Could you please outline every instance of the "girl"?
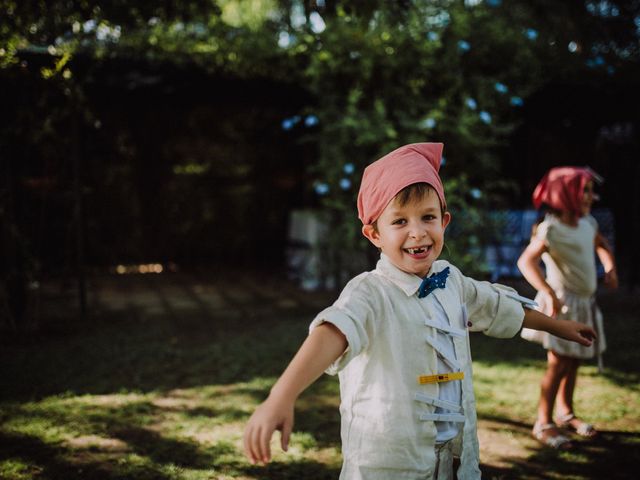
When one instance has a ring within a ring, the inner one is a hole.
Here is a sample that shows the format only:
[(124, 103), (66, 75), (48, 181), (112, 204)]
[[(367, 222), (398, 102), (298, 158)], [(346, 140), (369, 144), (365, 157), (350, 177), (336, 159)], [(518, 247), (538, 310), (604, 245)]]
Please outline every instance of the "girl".
[[(543, 220), (534, 230), (531, 241), (518, 260), (518, 266), (526, 279), (538, 292), (536, 299), (541, 311), (559, 320), (575, 319), (593, 327), (597, 333), (597, 342), (588, 346), (571, 343), (547, 333), (524, 328), (521, 334), (523, 338), (541, 343), (547, 351), (547, 369), (541, 383), (541, 390), (536, 421), (533, 428), (533, 436), (545, 445), (559, 449), (571, 448), (570, 439), (561, 433), (560, 428), (566, 428), (584, 437), (593, 437), (597, 433), (593, 426), (577, 417), (574, 412), (573, 397), (580, 360), (600, 356), (606, 347), (601, 313), (596, 304), (594, 296), (597, 285), (595, 257), (594, 252), (598, 253), (605, 269), (605, 283), (615, 289), (618, 283), (614, 259), (609, 246), (598, 230), (596, 220), (589, 214), (594, 197), (593, 181), (600, 178), (591, 169), (574, 167), (558, 167), (550, 170), (538, 184), (533, 194), (533, 204), (538, 209), (543, 206), (549, 210)], [(555, 402), (558, 410), (555, 424), (551, 419)], [(541, 259), (546, 268), (546, 279), (540, 267)]]

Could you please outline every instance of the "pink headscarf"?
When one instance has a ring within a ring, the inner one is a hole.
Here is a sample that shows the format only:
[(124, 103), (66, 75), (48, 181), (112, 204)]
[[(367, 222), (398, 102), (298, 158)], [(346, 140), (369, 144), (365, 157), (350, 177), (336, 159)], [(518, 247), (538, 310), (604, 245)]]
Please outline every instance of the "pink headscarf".
[(443, 148), (443, 143), (416, 143), (403, 146), (391, 152), (368, 166), (364, 172), (358, 196), (358, 216), (364, 225), (368, 225), (374, 222), (393, 198), (403, 189), (411, 184), (423, 182), (433, 187), (439, 198), (442, 208), (446, 208), (444, 189), (438, 173), (440, 167)]
[(581, 205), (584, 193), (585, 186), (589, 180), (594, 179), (598, 180), (600, 177), (589, 168), (575, 167), (555, 167), (548, 171), (538, 184), (535, 189), (532, 196), (534, 206), (538, 210), (544, 203), (555, 210), (562, 211), (569, 211), (581, 216)]

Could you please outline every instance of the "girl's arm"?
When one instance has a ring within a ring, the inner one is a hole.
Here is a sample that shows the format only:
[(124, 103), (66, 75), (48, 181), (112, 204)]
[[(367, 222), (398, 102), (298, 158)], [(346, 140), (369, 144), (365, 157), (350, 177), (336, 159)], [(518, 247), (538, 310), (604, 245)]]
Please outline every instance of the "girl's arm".
[(302, 345), (284, 372), (272, 388), (269, 396), (254, 412), (245, 428), (243, 439), (245, 454), (252, 463), (261, 462), (267, 463), (271, 459), (270, 440), (275, 430), (281, 430), (281, 445), (283, 450), (287, 450), (294, 417), (294, 404), (299, 395), (325, 371), (333, 362), (343, 354), (347, 347), (346, 337), (333, 325), (329, 323), (323, 323), (314, 329)]
[(595, 246), (598, 257), (603, 265), (605, 273), (604, 283), (610, 288), (615, 289), (618, 287), (618, 279), (614, 256), (611, 248), (605, 237), (598, 231), (595, 238)]
[(547, 331), (553, 335), (567, 339), (581, 344), (586, 346), (590, 346), (597, 335), (594, 329), (584, 324), (569, 320), (556, 320), (538, 311), (525, 308), (525, 314), (523, 323), (523, 327), (539, 330)]
[(549, 314), (552, 317), (558, 313), (562, 307), (562, 302), (560, 301), (551, 287), (545, 280), (544, 275), (540, 266), (540, 262), (542, 254), (547, 251), (547, 247), (543, 241), (536, 238), (532, 238), (531, 242), (522, 253), (517, 262), (518, 267), (527, 281), (537, 290), (548, 296), (550, 301), (549, 304), (553, 306)]

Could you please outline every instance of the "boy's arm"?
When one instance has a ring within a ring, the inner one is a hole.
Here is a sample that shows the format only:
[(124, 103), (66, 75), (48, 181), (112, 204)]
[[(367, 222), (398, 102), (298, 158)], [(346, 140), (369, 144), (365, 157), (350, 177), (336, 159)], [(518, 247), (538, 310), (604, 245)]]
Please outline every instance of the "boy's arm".
[(517, 261), (517, 266), (527, 281), (537, 290), (548, 296), (551, 301), (552, 309), (549, 313), (552, 317), (558, 313), (562, 307), (562, 302), (560, 301), (551, 287), (546, 281), (540, 266), (540, 261), (542, 254), (548, 249), (542, 240), (535, 238), (532, 239)]
[(610, 288), (615, 289), (618, 287), (618, 279), (614, 256), (611, 248), (605, 237), (598, 231), (595, 238), (595, 246), (598, 257), (603, 265), (605, 273), (604, 283)]
[(569, 320), (560, 320), (554, 319), (538, 311), (525, 308), (525, 314), (523, 322), (523, 327), (538, 330), (546, 331), (556, 336), (579, 343), (586, 346), (590, 346), (597, 335), (594, 329), (584, 324)]
[(262, 462), (267, 462), (271, 459), (270, 440), (275, 430), (281, 430), (281, 447), (286, 451), (288, 447), (289, 438), (293, 424), (295, 402), (299, 395), (325, 371), (333, 362), (343, 354), (347, 347), (347, 340), (340, 330), (330, 323), (323, 323), (314, 329), (302, 345), (284, 372), (272, 388), (269, 396), (256, 410), (251, 417), (245, 429), (243, 440), (245, 452), (251, 463)]

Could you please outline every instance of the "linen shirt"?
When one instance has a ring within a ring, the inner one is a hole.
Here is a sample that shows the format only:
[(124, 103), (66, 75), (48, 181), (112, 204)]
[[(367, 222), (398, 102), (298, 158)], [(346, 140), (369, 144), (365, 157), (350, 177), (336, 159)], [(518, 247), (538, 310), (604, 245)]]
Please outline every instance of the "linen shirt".
[[(435, 290), (423, 299), (416, 295), (422, 279), (396, 268), (383, 253), (375, 270), (358, 275), (347, 284), (334, 304), (318, 314), (310, 326), (310, 330), (324, 322), (333, 323), (345, 336), (349, 345), (343, 355), (326, 370), (330, 374), (339, 373), (341, 400), (340, 408), (343, 463), (340, 480), (432, 479), (434, 472), (436, 427), (433, 420), (421, 420), (435, 412), (441, 386), (437, 383), (419, 384), (418, 376), (436, 374), (438, 365), (437, 332), (442, 330), (452, 336), (457, 364), (465, 376), (461, 381), (463, 422), (459, 435), (453, 440), (455, 453), (460, 456), (459, 480), (480, 479), (475, 400), (473, 391), (469, 331), (481, 331), (490, 336), (505, 338), (514, 336), (521, 327), (524, 314), (521, 304), (507, 295), (516, 291), (500, 285), (477, 281), (465, 276), (454, 266), (445, 261), (435, 261), (429, 273), (436, 273), (449, 266), (451, 271), (444, 288)], [(432, 321), (435, 305), (441, 306), (448, 318), (449, 328)]]

